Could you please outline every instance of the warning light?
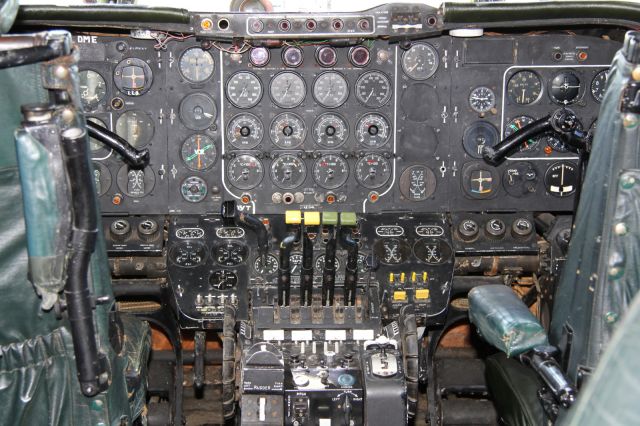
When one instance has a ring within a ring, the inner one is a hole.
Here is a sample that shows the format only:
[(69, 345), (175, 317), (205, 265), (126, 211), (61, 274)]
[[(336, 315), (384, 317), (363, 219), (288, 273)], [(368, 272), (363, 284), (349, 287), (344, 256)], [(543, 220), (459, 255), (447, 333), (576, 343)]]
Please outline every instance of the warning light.
[(587, 52), (583, 51), (579, 51), (577, 57), (579, 61), (585, 61), (588, 57), (588, 56)]
[(369, 201), (373, 203), (377, 202), (379, 198), (379, 197), (378, 193), (374, 192), (371, 192), (369, 195)]
[(326, 197), (326, 199), (327, 203), (331, 204), (335, 203), (336, 199), (335, 195), (333, 194), (328, 194)]
[(553, 151), (552, 147), (548, 146), (547, 146), (545, 147), (544, 148), (544, 153), (547, 155), (551, 155), (552, 151)]
[(112, 204), (115, 205), (120, 205), (122, 201), (122, 198), (120, 194), (117, 194), (113, 196), (112, 200)]
[(250, 195), (246, 194), (243, 194), (241, 197), (241, 201), (243, 204), (247, 204), (251, 202), (251, 198)]
[(208, 18), (206, 18), (201, 21), (201, 28), (204, 30), (209, 30), (212, 28), (213, 24), (212, 20)]

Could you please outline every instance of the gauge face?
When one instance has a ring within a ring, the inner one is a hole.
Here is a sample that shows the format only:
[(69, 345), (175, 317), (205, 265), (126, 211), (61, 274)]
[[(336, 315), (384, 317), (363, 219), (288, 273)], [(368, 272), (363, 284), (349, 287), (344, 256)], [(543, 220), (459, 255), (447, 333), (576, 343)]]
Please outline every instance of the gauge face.
[(230, 290), (235, 288), (238, 282), (238, 277), (236, 273), (232, 271), (220, 269), (213, 272), (209, 277), (209, 283), (214, 290), (222, 291), (226, 290)]
[(303, 61), (303, 51), (298, 47), (293, 46), (289, 46), (284, 49), (282, 53), (282, 59), (284, 64), (289, 67), (297, 67), (301, 65)]
[(347, 99), (349, 95), (348, 83), (343, 75), (337, 72), (331, 71), (321, 73), (315, 81), (313, 87), (313, 95), (315, 100), (321, 105), (327, 108), (336, 108), (342, 105)]
[(378, 240), (374, 245), (374, 253), (378, 258), (382, 264), (389, 265), (397, 265), (405, 262), (408, 258), (411, 252), (411, 248), (406, 241), (395, 238), (384, 238)]
[(334, 66), (337, 62), (337, 55), (336, 51), (333, 47), (329, 46), (320, 46), (316, 51), (316, 59), (319, 65), (323, 67), (330, 67)]
[(206, 94), (202, 93), (194, 93), (187, 96), (181, 101), (179, 111), (181, 121), (189, 129), (198, 131), (206, 129), (213, 125), (217, 114), (217, 109), (214, 100)]
[(484, 86), (480, 86), (473, 89), (470, 94), (469, 99), (469, 104), (471, 108), (475, 111), (479, 113), (484, 113), (490, 110), (495, 107), (496, 99), (495, 93), (489, 88)]
[(355, 171), (357, 181), (363, 186), (370, 189), (378, 188), (386, 184), (390, 177), (392, 172), (390, 163), (381, 155), (373, 153), (369, 153), (357, 161)]
[(288, 71), (277, 74), (272, 80), (270, 86), (270, 95), (273, 102), (278, 106), (282, 108), (293, 108), (301, 104), (304, 100), (306, 96), (306, 85), (301, 76), (293, 72)]
[(267, 65), (270, 59), (270, 53), (268, 49), (264, 47), (255, 47), (250, 50), (249, 59), (252, 64), (257, 67), (263, 67)]
[(428, 238), (422, 238), (415, 243), (413, 249), (414, 256), (421, 261), (431, 265), (437, 265), (442, 264), (450, 260), (452, 256), (452, 250), (450, 245), (444, 239), (430, 237)]
[(186, 139), (182, 144), (181, 153), (182, 160), (189, 169), (196, 171), (200, 171), (208, 169), (215, 163), (217, 156), (215, 145), (212, 139), (207, 136), (199, 134), (195, 134)]
[(371, 108), (377, 108), (386, 104), (391, 97), (392, 91), (390, 81), (386, 75), (379, 71), (371, 71), (361, 75), (356, 82), (356, 98), (364, 105)]
[(575, 102), (578, 98), (580, 94), (581, 84), (580, 80), (576, 74), (570, 71), (562, 71), (555, 75), (549, 84), (549, 94), (552, 100), (558, 104), (567, 105)]
[(279, 266), (279, 261), (274, 255), (268, 254), (265, 261), (263, 262), (263, 256), (258, 256), (255, 260), (253, 264), (254, 269), (258, 274), (265, 275), (271, 275), (275, 274), (278, 270)]
[(282, 189), (292, 189), (298, 187), (303, 183), (306, 176), (306, 167), (303, 160), (292, 154), (284, 154), (275, 159), (271, 167), (271, 179), (276, 185)]
[[(326, 261), (326, 255), (321, 255), (316, 258), (315, 265), (315, 269), (317, 273), (321, 273), (323, 271)], [(339, 270), (341, 265), (339, 260), (336, 256), (335, 259), (335, 270), (337, 271)]]
[(391, 134), (391, 127), (387, 118), (380, 114), (374, 113), (370, 113), (365, 115), (358, 121), (356, 129), (356, 138), (363, 147), (370, 148), (379, 148), (385, 145), (389, 141)]
[(263, 165), (258, 159), (251, 155), (243, 154), (232, 159), (228, 166), (227, 175), (231, 184), (237, 188), (245, 190), (254, 188), (260, 183), (263, 177), (264, 173)]
[(106, 95), (106, 83), (103, 77), (97, 72), (91, 70), (79, 71), (79, 84), (81, 101), (85, 110), (94, 110), (104, 99)]
[(499, 135), (497, 129), (490, 123), (486, 121), (480, 120), (471, 124), (465, 131), (463, 135), (463, 146), (468, 155), (478, 159), (482, 158), (482, 151), (485, 146), (492, 147), (498, 143)]
[(436, 191), (436, 177), (434, 173), (429, 167), (421, 165), (414, 165), (404, 170), (400, 178), (400, 190), (405, 199), (412, 201), (423, 201), (430, 197)]
[(507, 84), (507, 94), (509, 99), (514, 103), (521, 105), (526, 105), (534, 103), (540, 98), (542, 91), (542, 82), (539, 76), (532, 71), (524, 70), (516, 73), (510, 78)]
[(97, 195), (100, 196), (104, 195), (108, 191), (111, 186), (112, 181), (112, 177), (110, 172), (108, 168), (101, 163), (95, 162), (93, 164), (93, 173), (96, 191)]
[[(526, 126), (536, 121), (530, 116), (523, 115), (514, 118), (509, 121), (504, 130), (504, 137), (506, 138), (517, 132)], [(520, 146), (520, 151), (525, 152), (533, 152), (538, 150), (539, 144), (539, 138), (530, 138)]]
[(349, 168), (347, 162), (340, 156), (336, 154), (326, 154), (316, 160), (313, 167), (313, 178), (318, 185), (326, 189), (335, 189), (340, 187), (345, 184), (349, 175)]
[(551, 134), (547, 134), (549, 135), (544, 135), (540, 137), (540, 142), (550, 147), (555, 151), (560, 153), (564, 153), (569, 151), (568, 147), (557, 137)]
[(202, 265), (206, 262), (207, 250), (205, 245), (199, 242), (184, 241), (173, 245), (169, 251), (169, 258), (171, 262), (177, 266), (187, 268), (194, 267)]
[(317, 118), (313, 126), (313, 139), (316, 144), (322, 147), (331, 149), (341, 146), (348, 139), (349, 129), (347, 122), (340, 115), (332, 113), (324, 113)]
[(294, 148), (302, 144), (306, 136), (306, 127), (304, 121), (298, 115), (291, 113), (282, 113), (275, 117), (270, 127), (270, 138), (275, 145), (283, 149), (287, 149)]
[[(95, 138), (91, 137), (89, 138), (90, 144), (90, 149), (92, 153), (102, 150), (105, 148), (102, 144), (102, 143), (98, 141)], [(107, 126), (105, 122), (98, 118), (94, 117), (87, 117), (86, 120), (98, 125), (99, 126), (104, 128), (107, 129)]]
[(241, 71), (231, 76), (227, 84), (226, 91), (228, 100), (236, 107), (244, 109), (254, 107), (260, 100), (262, 98), (263, 90), (262, 84), (259, 78), (253, 73), (245, 71)]
[(241, 149), (252, 149), (259, 145), (263, 138), (264, 134), (264, 130), (263, 125), (259, 118), (252, 114), (244, 113), (233, 117), (228, 126), (227, 131), (228, 141), (235, 147)]
[(118, 117), (116, 124), (116, 133), (136, 148), (140, 148), (150, 142), (154, 134), (154, 125), (152, 120), (149, 115), (144, 112), (137, 110), (131, 110), (133, 111), (128, 111)]
[(464, 164), (462, 172), (462, 185), (466, 194), (472, 198), (477, 199), (487, 199), (495, 196), (499, 187), (499, 177), (495, 169), (487, 166), (485, 162), (471, 162)]
[(578, 174), (576, 165), (569, 162), (558, 162), (550, 166), (546, 171), (544, 179), (546, 189), (549, 193), (558, 197), (564, 197), (572, 195), (576, 191), (578, 183)]
[(153, 79), (152, 70), (146, 62), (137, 58), (130, 58), (120, 61), (114, 70), (114, 83), (119, 91), (128, 96), (134, 97), (143, 95), (150, 89)]
[(212, 257), (216, 263), (222, 266), (228, 266), (228, 267), (240, 265), (247, 259), (249, 252), (248, 246), (236, 241), (226, 241), (215, 245), (212, 251)]
[(439, 63), (439, 59), (437, 51), (430, 44), (424, 43), (416, 43), (407, 51), (403, 53), (402, 60), (402, 67), (406, 75), (415, 80), (425, 80), (434, 75), (437, 70)]
[(155, 183), (155, 175), (152, 169), (148, 167), (142, 170), (128, 168), (130, 167), (124, 164), (119, 170), (116, 177), (117, 183), (120, 190), (130, 197), (136, 198), (140, 198), (145, 196), (153, 190)]
[(183, 199), (188, 202), (192, 203), (196, 203), (200, 202), (205, 199), (208, 191), (207, 185), (205, 181), (201, 178), (197, 176), (192, 176), (186, 178), (182, 183), (180, 188)]
[(599, 103), (603, 100), (605, 93), (609, 70), (602, 70), (596, 74), (591, 83), (591, 93), (594, 99)]
[(209, 52), (197, 47), (193, 47), (184, 51), (179, 61), (179, 69), (183, 77), (190, 82), (197, 83), (205, 81), (213, 75), (214, 69), (214, 61), (213, 57)]

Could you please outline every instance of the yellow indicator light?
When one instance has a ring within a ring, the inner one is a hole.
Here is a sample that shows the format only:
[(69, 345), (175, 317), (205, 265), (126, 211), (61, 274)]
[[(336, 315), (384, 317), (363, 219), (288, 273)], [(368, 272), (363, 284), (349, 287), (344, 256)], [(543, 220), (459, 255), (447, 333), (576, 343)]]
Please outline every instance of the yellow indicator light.
[(201, 28), (204, 30), (209, 30), (212, 28), (213, 24), (212, 20), (208, 18), (206, 18), (201, 21)]
[(304, 216), (304, 221), (305, 225), (310, 226), (315, 226), (320, 225), (321, 220), (320, 212), (305, 211)]
[(301, 223), (302, 219), (302, 215), (301, 211), (297, 210), (289, 210), (285, 212), (285, 223), (288, 224), (293, 225), (297, 225)]
[(427, 282), (428, 278), (428, 274), (427, 272), (423, 272), (422, 275), (422, 280), (423, 282)]
[(406, 301), (407, 299), (407, 292), (405, 291), (394, 291), (393, 298), (394, 301)]
[(414, 283), (417, 281), (417, 276), (416, 272), (412, 272), (411, 275), (411, 282)]
[(389, 283), (394, 283), (395, 279), (395, 274), (393, 273), (389, 273)]
[(405, 283), (406, 276), (405, 272), (401, 272), (400, 277), (400, 281), (401, 283)]
[(430, 295), (430, 293), (429, 289), (417, 289), (415, 295), (415, 299), (418, 300), (424, 300), (429, 299)]

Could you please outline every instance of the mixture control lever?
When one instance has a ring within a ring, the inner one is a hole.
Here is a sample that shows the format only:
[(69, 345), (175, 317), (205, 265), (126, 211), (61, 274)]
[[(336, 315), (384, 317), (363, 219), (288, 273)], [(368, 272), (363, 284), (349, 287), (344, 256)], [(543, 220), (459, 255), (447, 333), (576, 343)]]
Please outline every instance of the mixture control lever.
[(335, 266), (336, 244), (335, 226), (337, 225), (338, 221), (337, 213), (323, 213), (323, 226), (326, 226), (327, 232), (327, 240), (325, 248), (325, 260), (322, 275), (322, 306), (333, 305), (334, 301), (335, 280), (336, 270)]
[(344, 289), (345, 293), (344, 297), (346, 305), (351, 306), (355, 305), (356, 289), (358, 278), (358, 242), (353, 238), (352, 231), (357, 224), (355, 213), (343, 213), (341, 216), (341, 223), (340, 236), (341, 244), (347, 251), (347, 261), (346, 263)]
[(313, 234), (317, 235), (317, 226), (309, 225), (305, 222), (302, 232), (302, 261), (300, 285), (300, 298), (303, 305), (309, 306), (312, 304), (313, 278), (314, 267), (313, 262), (313, 241), (311, 237)]

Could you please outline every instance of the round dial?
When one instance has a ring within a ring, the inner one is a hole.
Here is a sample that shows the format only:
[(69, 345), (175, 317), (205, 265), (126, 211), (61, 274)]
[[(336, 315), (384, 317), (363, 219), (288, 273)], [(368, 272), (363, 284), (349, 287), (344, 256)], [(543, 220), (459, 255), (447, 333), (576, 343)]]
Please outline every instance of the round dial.
[(374, 253), (381, 263), (387, 265), (397, 265), (405, 262), (408, 258), (411, 252), (411, 249), (409, 245), (406, 241), (395, 238), (384, 238), (378, 240), (374, 245)]
[(190, 267), (194, 267), (202, 265), (206, 262), (207, 252), (206, 246), (200, 242), (184, 241), (173, 245), (169, 251), (169, 260), (177, 266), (186, 268)]
[(542, 82), (540, 78), (535, 72), (524, 70), (516, 73), (510, 78), (507, 84), (507, 94), (510, 100), (514, 103), (522, 105), (527, 105), (536, 102), (540, 97), (542, 90)]
[[(102, 150), (105, 149), (105, 145), (104, 147), (101, 142), (98, 141), (92, 137), (89, 138), (90, 144), (90, 149), (92, 153), (94, 153)], [(86, 120), (98, 125), (99, 126), (104, 128), (107, 129), (107, 126), (105, 122), (98, 118), (94, 117), (86, 117)]]
[(306, 176), (306, 167), (303, 161), (295, 155), (291, 154), (284, 154), (275, 159), (271, 166), (271, 177), (273, 182), (279, 187), (283, 189), (292, 189), (298, 187), (303, 183)]
[(306, 96), (306, 84), (300, 75), (296, 73), (287, 71), (277, 74), (272, 80), (270, 86), (270, 94), (271, 98), (276, 105), (282, 108), (293, 108), (301, 104), (304, 100)]
[(348, 83), (342, 74), (332, 71), (321, 73), (315, 81), (313, 87), (313, 95), (316, 101), (321, 105), (327, 108), (335, 108), (341, 106), (347, 99), (349, 95)]
[(212, 139), (207, 136), (199, 134), (196, 134), (189, 137), (182, 143), (181, 154), (182, 159), (188, 168), (195, 171), (200, 171), (208, 169), (215, 163), (217, 156), (215, 145)]
[(236, 273), (232, 271), (220, 269), (213, 272), (209, 277), (209, 283), (214, 290), (222, 291), (227, 290), (234, 289), (238, 282), (238, 277)]
[(197, 176), (192, 176), (186, 178), (182, 183), (180, 188), (182, 196), (187, 202), (195, 203), (200, 202), (205, 199), (207, 194), (208, 190), (206, 183), (203, 179)]
[(591, 93), (594, 99), (599, 103), (603, 100), (605, 93), (609, 70), (602, 70), (596, 74), (591, 83)]
[(497, 129), (490, 123), (486, 121), (480, 120), (471, 124), (465, 131), (463, 135), (463, 146), (468, 155), (474, 158), (482, 159), (482, 151), (485, 145), (492, 147), (498, 143), (499, 135)]
[(247, 154), (242, 154), (232, 159), (228, 166), (227, 175), (231, 184), (237, 188), (245, 190), (254, 188), (260, 183), (263, 177), (264, 173), (263, 165), (258, 159), (251, 155)]
[(551, 165), (546, 171), (544, 179), (546, 190), (551, 194), (560, 197), (565, 197), (572, 194), (576, 191), (578, 183), (578, 174), (576, 165), (569, 162), (559, 162)]
[(421, 261), (433, 265), (437, 265), (442, 264), (450, 260), (452, 256), (452, 250), (448, 242), (443, 239), (430, 237), (431, 238), (422, 238), (415, 243), (413, 249), (414, 256)]
[(580, 94), (581, 84), (580, 80), (576, 74), (570, 71), (562, 71), (555, 75), (549, 84), (549, 95), (554, 102), (564, 105), (570, 104), (576, 101)]
[(128, 96), (134, 97), (143, 95), (150, 89), (153, 79), (153, 74), (151, 69), (145, 61), (137, 58), (129, 58), (123, 60), (117, 64), (114, 70), (114, 83), (119, 91)]
[(255, 260), (253, 264), (254, 269), (258, 274), (265, 275), (271, 275), (275, 274), (278, 270), (279, 266), (279, 260), (274, 256), (268, 253), (264, 262), (262, 256), (258, 256)]
[(180, 104), (179, 113), (182, 123), (188, 128), (192, 130), (205, 130), (214, 124), (217, 112), (216, 106), (214, 100), (208, 95), (204, 93), (192, 93), (184, 98)]
[(334, 66), (337, 62), (337, 54), (335, 48), (328, 46), (320, 46), (316, 51), (316, 59), (319, 65), (323, 67), (330, 67)]
[(97, 72), (91, 70), (79, 71), (79, 83), (81, 102), (85, 110), (94, 110), (104, 99), (106, 95), (106, 83), (103, 77)]
[(289, 67), (297, 67), (301, 65), (303, 61), (303, 51), (299, 47), (293, 46), (287, 46), (282, 52), (282, 59), (284, 64)]
[(116, 133), (136, 148), (140, 148), (150, 142), (154, 134), (154, 125), (150, 116), (145, 112), (137, 110), (131, 110), (133, 111), (128, 111), (119, 116), (116, 122)]
[(298, 115), (291, 113), (283, 113), (275, 117), (270, 127), (270, 137), (273, 143), (280, 148), (287, 149), (294, 148), (302, 144), (306, 136), (306, 127), (304, 121)]
[(370, 54), (369, 49), (364, 46), (355, 46), (350, 49), (349, 54), (349, 60), (354, 66), (359, 67), (364, 67), (369, 63), (370, 59)]
[(184, 51), (179, 60), (179, 69), (183, 77), (190, 82), (197, 83), (205, 81), (213, 75), (214, 69), (214, 61), (213, 56), (209, 52), (197, 47), (193, 47)]
[(252, 64), (257, 67), (263, 67), (267, 65), (270, 59), (270, 53), (268, 49), (264, 47), (255, 47), (250, 50), (249, 59)]
[(252, 149), (259, 145), (263, 138), (264, 130), (263, 125), (259, 118), (252, 114), (247, 113), (243, 113), (232, 118), (227, 128), (227, 135), (230, 143), (235, 147), (241, 149)]
[[(323, 271), (326, 261), (326, 254), (325, 256), (324, 254), (317, 257), (315, 263), (315, 269), (317, 273), (321, 273)], [(339, 270), (341, 265), (339, 260), (336, 256), (335, 259), (335, 270), (337, 271)]]
[(385, 145), (388, 141), (391, 135), (391, 128), (388, 120), (380, 114), (374, 113), (370, 113), (365, 115), (358, 121), (356, 129), (356, 138), (361, 145), (367, 148), (379, 148)]
[(424, 201), (434, 193), (436, 188), (436, 177), (434, 173), (429, 167), (422, 165), (415, 165), (409, 167), (402, 172), (400, 179), (400, 190), (405, 199), (412, 201)]
[[(504, 137), (506, 138), (517, 132), (524, 127), (534, 122), (534, 118), (529, 116), (523, 115), (511, 119), (505, 127), (504, 132)], [(537, 151), (539, 144), (539, 138), (530, 138), (520, 146), (520, 151), (526, 152), (524, 151), (530, 152)]]
[(406, 75), (415, 80), (425, 80), (434, 75), (437, 70), (439, 63), (439, 57), (437, 52), (434, 47), (426, 43), (416, 43), (407, 51), (403, 53), (402, 60), (402, 67)]
[(313, 178), (318, 185), (326, 189), (335, 189), (341, 187), (346, 181), (349, 175), (349, 168), (347, 163), (341, 156), (334, 154), (326, 154), (316, 160), (313, 167)]
[(130, 197), (139, 198), (146, 196), (152, 191), (155, 185), (155, 175), (152, 169), (148, 167), (142, 170), (138, 169), (133, 169), (126, 165), (123, 165), (119, 170), (116, 177), (117, 183), (121, 191)]
[(475, 111), (479, 113), (484, 113), (490, 110), (495, 107), (496, 97), (494, 92), (489, 88), (484, 86), (480, 86), (473, 89), (470, 94), (469, 99), (469, 104), (471, 108)]
[(390, 177), (392, 171), (391, 164), (381, 155), (373, 153), (369, 153), (357, 161), (355, 172), (357, 181), (363, 186), (370, 189), (378, 188), (386, 184)]
[(259, 103), (263, 93), (263, 88), (260, 79), (253, 73), (245, 71), (241, 71), (231, 76), (227, 84), (226, 89), (227, 98), (236, 107), (244, 109), (253, 107)]
[(313, 125), (313, 139), (315, 143), (322, 147), (330, 149), (341, 146), (347, 139), (349, 134), (349, 128), (347, 122), (340, 115), (333, 113), (324, 113), (317, 118)]
[(104, 195), (109, 189), (112, 183), (112, 177), (110, 172), (108, 168), (103, 164), (98, 162), (93, 162), (93, 173), (96, 190), (97, 195), (100, 196)]
[(216, 244), (212, 250), (212, 257), (216, 263), (222, 266), (236, 266), (242, 264), (248, 256), (249, 250), (247, 246), (237, 241), (227, 241)]
[(386, 75), (379, 71), (370, 71), (361, 75), (356, 82), (356, 98), (364, 105), (371, 108), (377, 108), (386, 104), (391, 97), (392, 91), (390, 81)]

